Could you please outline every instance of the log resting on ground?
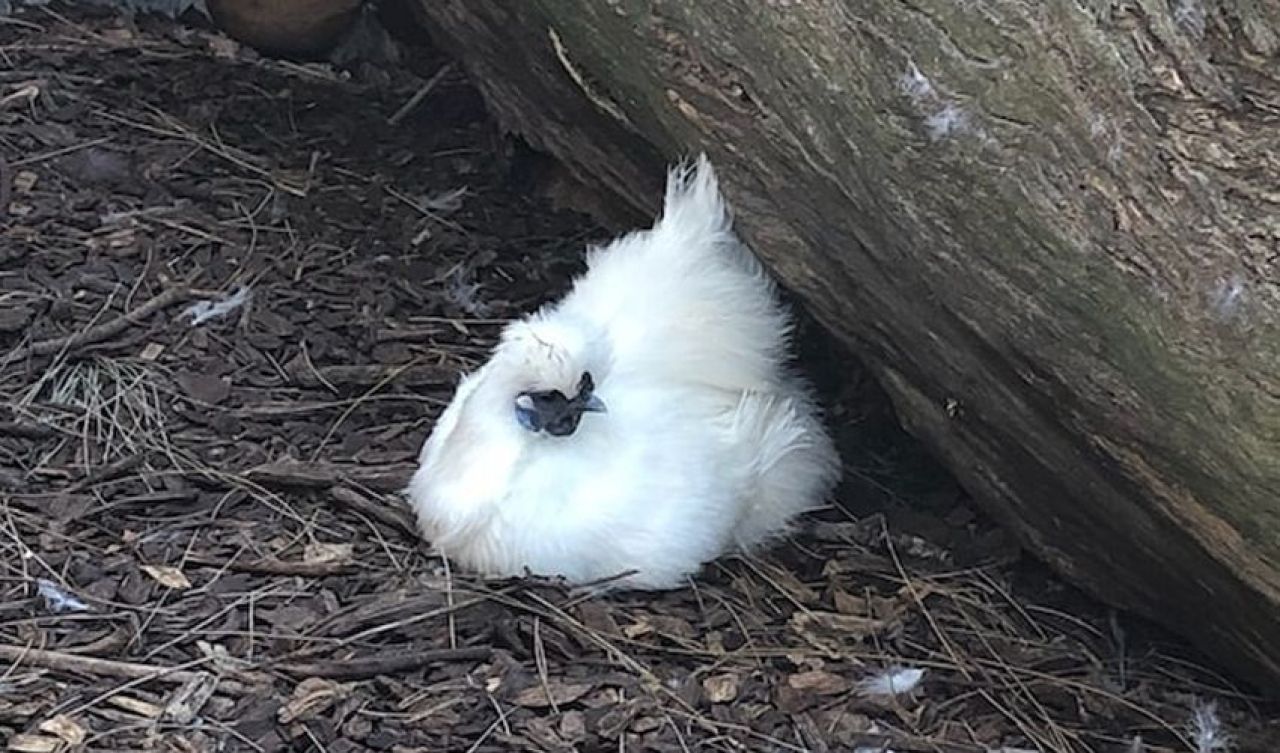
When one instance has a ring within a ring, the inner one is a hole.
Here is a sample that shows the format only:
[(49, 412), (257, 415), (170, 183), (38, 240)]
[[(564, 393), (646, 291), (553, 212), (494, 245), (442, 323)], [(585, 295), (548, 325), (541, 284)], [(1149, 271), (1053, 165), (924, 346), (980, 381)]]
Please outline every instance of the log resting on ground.
[(1070, 579), (1115, 604), (1142, 613), (1181, 633), (1268, 691), (1280, 687), (1280, 302), (1280, 4), (1270, 0), (1156, 0), (790, 1), (420, 0), (419, 9), (431, 33), (465, 63), (503, 124), (559, 158), (588, 185), (614, 192), (645, 215), (656, 212), (665, 162), (704, 148), (718, 167), (744, 236), (826, 327), (855, 350), (888, 390), (902, 419), (1028, 547)]

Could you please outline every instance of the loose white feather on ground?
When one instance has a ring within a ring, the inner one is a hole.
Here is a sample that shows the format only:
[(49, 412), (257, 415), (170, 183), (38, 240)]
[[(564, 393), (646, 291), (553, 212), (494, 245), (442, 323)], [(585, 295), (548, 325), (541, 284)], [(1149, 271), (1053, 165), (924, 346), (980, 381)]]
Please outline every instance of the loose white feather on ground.
[(901, 695), (908, 695), (915, 691), (925, 676), (926, 670), (918, 668), (902, 667), (894, 667), (878, 674), (866, 678), (858, 684), (858, 690), (864, 697), (875, 697), (886, 698)]
[(464, 379), (422, 449), (419, 467), (406, 491), (427, 539), (459, 565), (491, 575), (512, 576), (530, 572), (582, 583), (631, 572), (616, 585), (653, 589), (679, 586), (703, 564), (737, 548), (757, 548), (783, 532), (800, 512), (822, 505), (839, 476), (838, 458), (805, 383), (786, 367), (792, 323), (767, 273), (735, 234), (711, 164), (704, 158), (671, 170), (662, 216), (652, 229), (631, 233), (588, 253), (588, 267), (565, 298), (507, 326), (489, 361)]

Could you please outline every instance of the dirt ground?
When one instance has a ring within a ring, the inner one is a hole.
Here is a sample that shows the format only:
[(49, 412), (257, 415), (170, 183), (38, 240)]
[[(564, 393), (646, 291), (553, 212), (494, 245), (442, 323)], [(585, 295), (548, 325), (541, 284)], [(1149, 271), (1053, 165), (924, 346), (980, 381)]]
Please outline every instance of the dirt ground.
[(876, 390), (819, 338), (806, 341), (806, 360), (825, 391), (849, 469), (841, 500), (765, 561), (726, 559), (679, 592), (586, 599), (553, 583), (479, 580), (447, 569), (416, 536), (397, 492), (458, 374), (482, 359), (501, 322), (563, 291), (586, 243), (612, 234), (583, 216), (550, 208), (536, 160), (498, 132), (462, 75), (427, 48), (405, 46), (406, 65), (341, 72), (327, 65), (267, 61), (210, 31), (55, 6), (0, 20), (0, 146), (9, 198), (0, 245), (0, 738), (9, 750), (338, 751), (845, 751), (874, 752), (1191, 751), (1280, 751), (1278, 714), (1165, 633), (1085, 599), (1019, 553), (897, 428)]

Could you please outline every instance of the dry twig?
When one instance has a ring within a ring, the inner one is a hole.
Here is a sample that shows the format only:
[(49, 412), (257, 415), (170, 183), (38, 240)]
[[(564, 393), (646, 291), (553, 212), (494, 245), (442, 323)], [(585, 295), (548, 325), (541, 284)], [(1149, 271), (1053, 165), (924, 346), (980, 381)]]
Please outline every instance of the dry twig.
[[(141, 681), (156, 681), (171, 684), (185, 684), (205, 674), (198, 671), (130, 662), (125, 662), (40, 649), (4, 645), (0, 645), (0, 658), (15, 665), (28, 664), (62, 672), (77, 673)], [(223, 690), (235, 693), (249, 692), (252, 688), (242, 680), (222, 679), (220, 683)]]
[(298, 677), (317, 677), (346, 680), (365, 679), (381, 675), (392, 675), (410, 672), (432, 663), (484, 661), (490, 658), (493, 649), (487, 647), (424, 650), (402, 655), (367, 657), (345, 660), (319, 661), (300, 663), (282, 663), (274, 667), (283, 673)]
[(194, 296), (194, 292), (186, 287), (175, 287), (164, 291), (135, 309), (111, 320), (70, 335), (39, 341), (27, 346), (18, 348), (11, 352), (7, 358), (9, 362), (22, 360), (29, 357), (50, 355), (61, 351), (72, 352), (78, 348), (114, 337), (129, 327), (157, 312), (188, 300)]

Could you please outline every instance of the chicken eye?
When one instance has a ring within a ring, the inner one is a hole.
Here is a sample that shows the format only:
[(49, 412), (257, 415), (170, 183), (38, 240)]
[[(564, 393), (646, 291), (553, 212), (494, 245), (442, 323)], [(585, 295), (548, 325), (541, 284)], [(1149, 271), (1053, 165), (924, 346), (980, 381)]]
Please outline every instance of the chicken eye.
[(515, 411), (517, 420), (524, 429), (536, 433), (542, 430), (543, 426), (542, 416), (534, 397), (528, 394), (519, 394), (515, 402)]

